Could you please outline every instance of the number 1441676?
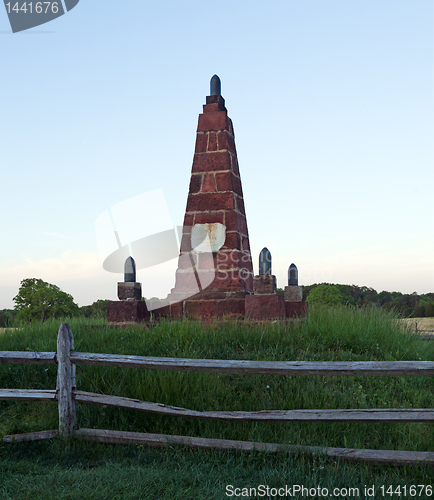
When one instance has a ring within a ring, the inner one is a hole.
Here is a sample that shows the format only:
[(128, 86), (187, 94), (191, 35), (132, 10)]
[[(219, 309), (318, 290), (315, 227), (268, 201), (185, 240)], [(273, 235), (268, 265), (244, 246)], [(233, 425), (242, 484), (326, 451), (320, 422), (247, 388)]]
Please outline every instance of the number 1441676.
[(59, 12), (59, 2), (25, 2), (20, 5), (19, 1), (14, 4), (10, 2), (5, 4), (9, 15), (11, 12), (27, 14), (28, 13), (46, 13), (50, 11), (55, 14)]

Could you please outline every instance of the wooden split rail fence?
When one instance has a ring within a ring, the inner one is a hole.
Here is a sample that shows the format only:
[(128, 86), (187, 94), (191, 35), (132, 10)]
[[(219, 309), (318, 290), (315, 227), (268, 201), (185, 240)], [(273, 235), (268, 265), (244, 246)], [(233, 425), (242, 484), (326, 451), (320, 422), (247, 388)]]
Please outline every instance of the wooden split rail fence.
[(233, 421), (328, 421), (401, 422), (434, 422), (434, 409), (392, 409), (270, 410), (249, 412), (233, 411), (198, 411), (121, 397), (84, 392), (76, 389), (76, 365), (91, 365), (132, 368), (240, 374), (376, 376), (434, 376), (434, 362), (428, 361), (356, 362), (262, 361), (167, 358), (74, 352), (74, 339), (69, 324), (61, 323), (57, 341), (57, 352), (32, 352), (0, 351), (0, 363), (58, 364), (57, 386), (55, 390), (0, 389), (0, 400), (54, 401), (58, 403), (59, 415), (59, 429), (48, 431), (4, 437), (7, 442), (51, 438), (58, 433), (65, 438), (73, 437), (109, 443), (130, 444), (144, 444), (152, 446), (164, 446), (171, 442), (193, 447), (226, 449), (280, 451), (293, 451), (300, 450), (353, 460), (362, 460), (367, 462), (399, 465), (424, 462), (434, 466), (434, 453), (428, 452), (331, 448), (260, 443), (117, 431), (89, 429), (77, 429), (76, 412), (76, 401), (144, 411), (158, 414), (196, 418)]

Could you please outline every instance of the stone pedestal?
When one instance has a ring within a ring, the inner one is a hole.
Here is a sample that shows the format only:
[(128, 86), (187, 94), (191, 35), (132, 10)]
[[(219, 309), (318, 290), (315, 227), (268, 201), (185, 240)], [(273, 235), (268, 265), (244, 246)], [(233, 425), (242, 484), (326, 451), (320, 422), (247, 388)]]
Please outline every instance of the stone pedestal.
[(120, 301), (127, 300), (131, 300), (140, 301), (142, 297), (141, 283), (135, 282), (118, 282), (118, 297)]
[(221, 319), (243, 319), (245, 314), (245, 299), (234, 299), (224, 298), (226, 299), (202, 300), (188, 300), (184, 302), (184, 314), (187, 319), (191, 318), (204, 319), (208, 320), (216, 318)]
[(263, 274), (265, 275), (260, 275), (254, 276), (253, 281), (253, 290), (255, 295), (272, 294), (276, 294), (277, 287), (276, 276), (268, 274)]
[(289, 318), (302, 318), (306, 316), (308, 309), (308, 302), (304, 301), (301, 301), (297, 302), (285, 302), (285, 309), (286, 317)]
[(285, 287), (284, 291), (284, 295), (285, 301), (290, 302), (298, 302), (302, 301), (302, 287), (297, 285), (290, 285)]
[[(173, 319), (187, 318), (188, 319), (202, 319), (209, 320), (214, 318), (225, 319), (243, 319), (245, 314), (245, 296), (247, 295), (243, 292), (205, 291), (203, 293), (195, 295), (187, 300), (173, 301), (166, 300), (166, 304), (160, 302), (161, 307), (152, 311), (155, 316), (160, 317), (169, 317)], [(175, 297), (175, 294), (171, 294), (170, 297)]]
[(247, 295), (245, 299), (245, 318), (252, 320), (260, 320), (283, 319), (285, 318), (285, 303), (283, 295), (271, 294), (262, 294), (260, 295)]
[(150, 314), (147, 308), (145, 301), (127, 300), (121, 301), (109, 301), (107, 307), (107, 318), (109, 323), (136, 322), (138, 323), (148, 321), (150, 318)]

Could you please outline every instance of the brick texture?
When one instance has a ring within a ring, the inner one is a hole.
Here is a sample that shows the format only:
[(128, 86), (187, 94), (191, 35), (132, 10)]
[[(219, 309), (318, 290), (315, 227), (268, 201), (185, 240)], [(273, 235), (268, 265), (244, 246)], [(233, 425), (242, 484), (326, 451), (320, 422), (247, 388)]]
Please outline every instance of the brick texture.
[(308, 311), (308, 302), (304, 301), (301, 301), (297, 302), (285, 302), (285, 307), (286, 317), (289, 318), (301, 318), (305, 317)]
[(245, 315), (246, 319), (258, 320), (285, 319), (285, 304), (283, 295), (272, 294), (270, 295), (247, 295), (245, 301)]
[(227, 298), (222, 300), (196, 300), (186, 301), (184, 306), (185, 308), (185, 317), (192, 319), (207, 319), (209, 320), (214, 318), (229, 319), (233, 319), (244, 318), (245, 312), (245, 303), (244, 299), (233, 299)]
[(193, 161), (192, 172), (195, 173), (206, 173), (216, 171), (230, 171), (232, 167), (231, 156), (229, 152), (225, 151), (217, 151), (201, 154), (195, 154)]
[[(219, 308), (223, 307), (219, 301), (232, 297), (234, 293), (241, 293), (242, 297), (247, 293), (253, 293), (253, 266), (251, 261), (247, 221), (244, 207), (242, 186), (240, 177), (232, 122), (228, 116), (224, 100), (221, 96), (208, 96), (198, 121), (195, 151), (192, 168), (192, 172), (184, 222), (183, 235), (176, 282), (169, 300), (189, 295), (188, 300), (183, 300), (185, 305), (194, 299), (196, 306), (184, 305), (183, 314), (199, 317), (199, 303), (208, 310), (201, 316), (217, 315)], [(225, 225), (225, 239), (222, 246), (211, 254), (197, 253), (191, 250), (191, 227), (196, 224), (211, 224), (217, 223)], [(230, 309), (229, 313), (244, 314), (244, 300), (239, 296), (234, 310)], [(198, 279), (207, 285), (201, 291), (198, 285)], [(209, 300), (210, 294), (217, 294), (218, 299)]]
[(148, 321), (150, 317), (145, 301), (133, 301), (128, 300), (124, 301), (114, 301), (108, 302), (107, 309), (107, 319), (109, 323), (134, 322), (141, 322)]

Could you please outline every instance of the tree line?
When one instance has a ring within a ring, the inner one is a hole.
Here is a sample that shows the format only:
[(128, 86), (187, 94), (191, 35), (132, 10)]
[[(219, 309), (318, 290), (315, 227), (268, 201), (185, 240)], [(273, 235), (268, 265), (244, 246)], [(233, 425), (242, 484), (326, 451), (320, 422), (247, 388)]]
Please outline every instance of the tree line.
[[(420, 294), (414, 292), (411, 294), (404, 294), (400, 292), (392, 292), (384, 291), (378, 292), (372, 288), (364, 286), (322, 283), (302, 287), (303, 291), (303, 300), (310, 302), (316, 302), (316, 297), (320, 291), (328, 291), (333, 296), (332, 300), (334, 303), (359, 307), (363, 307), (372, 305), (383, 308), (390, 311), (391, 310), (404, 317), (434, 317), (434, 293)], [(327, 298), (322, 302), (327, 303)]]
[(73, 297), (65, 292), (55, 285), (46, 282), (40, 279), (33, 278), (29, 278), (22, 281), (17, 295), (13, 299), (16, 307), (12, 310), (8, 309), (0, 310), (0, 328), (5, 327), (11, 327), (20, 321), (29, 322), (43, 322), (47, 319), (52, 318), (81, 317), (107, 319), (107, 304), (110, 300), (97, 300), (90, 305), (79, 307), (74, 301)]

